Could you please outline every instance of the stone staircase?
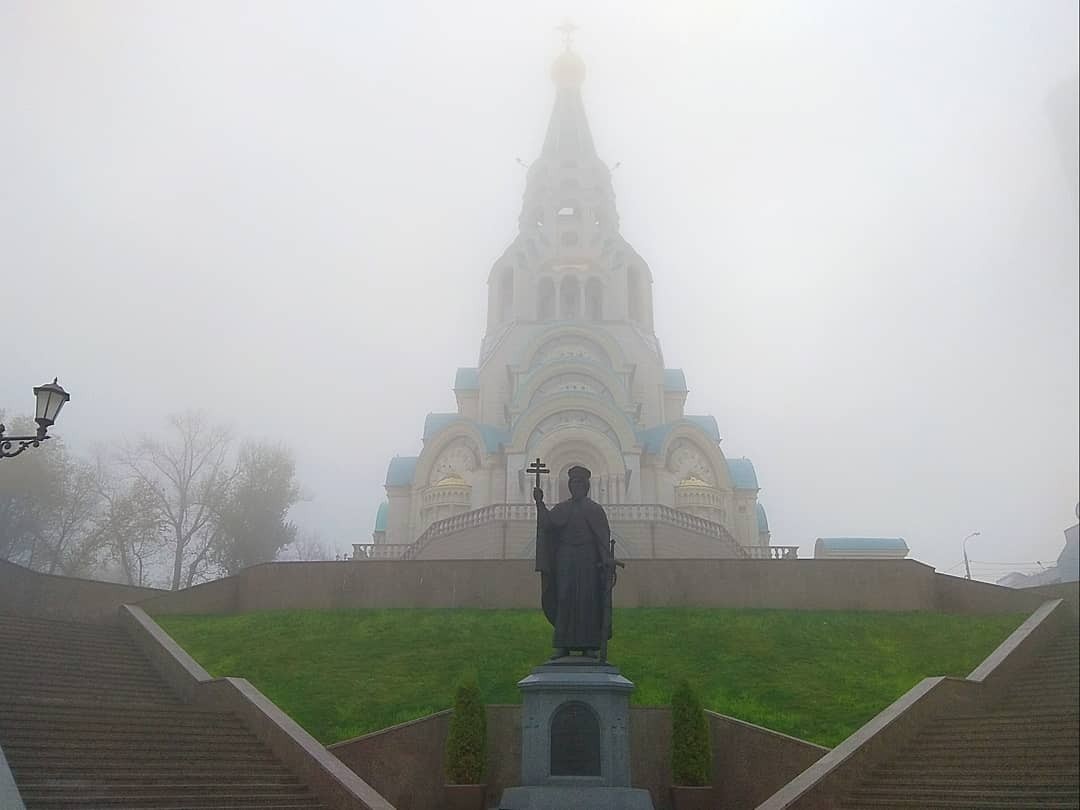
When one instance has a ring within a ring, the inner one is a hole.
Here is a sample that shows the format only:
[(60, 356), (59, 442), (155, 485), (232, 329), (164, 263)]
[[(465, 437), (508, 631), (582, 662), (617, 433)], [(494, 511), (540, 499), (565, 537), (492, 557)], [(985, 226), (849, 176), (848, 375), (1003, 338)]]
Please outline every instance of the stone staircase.
[(844, 808), (1048, 808), (1080, 808), (1080, 634), (1075, 624), (1052, 642), (1025, 672), (1021, 673), (1003, 698), (985, 710), (939, 720), (922, 731), (897, 757), (876, 769), (839, 805)]
[(182, 703), (153, 669), (121, 628), (0, 615), (0, 744), (27, 809), (44, 808), (306, 808), (324, 807), (302, 783), (232, 714), (200, 711)]

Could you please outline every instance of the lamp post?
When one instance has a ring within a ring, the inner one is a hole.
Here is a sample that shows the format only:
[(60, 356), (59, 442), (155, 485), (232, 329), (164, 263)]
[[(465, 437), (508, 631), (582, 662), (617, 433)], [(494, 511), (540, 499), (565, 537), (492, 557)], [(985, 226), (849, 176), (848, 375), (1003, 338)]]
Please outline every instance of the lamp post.
[(966, 544), (969, 539), (976, 536), (980, 536), (980, 531), (975, 531), (966, 536), (963, 541), (963, 556), (966, 573), (966, 579), (970, 580), (971, 576), (969, 562), (966, 550)]
[[(59, 385), (55, 377), (54, 382), (33, 388), (36, 399), (36, 413), (35, 420), (38, 425), (37, 434), (29, 436), (6, 436), (4, 424), (0, 424), (0, 458), (12, 458), (20, 454), (30, 447), (38, 447), (44, 441), (50, 438), (47, 433), (48, 428), (53, 425), (64, 404), (70, 399), (70, 395)], [(18, 443), (17, 449), (12, 450), (13, 443)]]

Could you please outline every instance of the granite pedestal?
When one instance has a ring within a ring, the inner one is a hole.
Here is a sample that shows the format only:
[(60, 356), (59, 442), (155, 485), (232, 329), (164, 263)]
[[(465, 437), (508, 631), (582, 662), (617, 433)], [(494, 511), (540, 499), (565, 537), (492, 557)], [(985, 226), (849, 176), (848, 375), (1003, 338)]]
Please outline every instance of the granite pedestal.
[(649, 791), (630, 787), (629, 698), (634, 686), (616, 667), (585, 658), (569, 657), (554, 660), (534, 669), (531, 674), (517, 684), (522, 693), (522, 785), (505, 789), (499, 805), (500, 810), (653, 810)]

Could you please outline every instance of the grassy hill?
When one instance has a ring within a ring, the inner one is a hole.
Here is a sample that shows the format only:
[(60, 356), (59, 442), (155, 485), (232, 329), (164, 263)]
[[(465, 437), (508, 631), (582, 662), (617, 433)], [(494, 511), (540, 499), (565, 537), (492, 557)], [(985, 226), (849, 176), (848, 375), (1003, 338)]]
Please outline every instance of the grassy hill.
[[(667, 705), (673, 687), (684, 676), (697, 686), (707, 708), (828, 746), (836, 744), (926, 675), (965, 676), (1024, 620), (1022, 615), (975, 617), (928, 613), (830, 612), (672, 608), (616, 609), (609, 658), (636, 684), (635, 705)], [(517, 681), (550, 655), (551, 628), (537, 610), (387, 610), (285, 611), (237, 615), (160, 617), (159, 623), (214, 676), (244, 676), (325, 745), (449, 707), (455, 681), (466, 672), (476, 672), (487, 703), (518, 703)]]

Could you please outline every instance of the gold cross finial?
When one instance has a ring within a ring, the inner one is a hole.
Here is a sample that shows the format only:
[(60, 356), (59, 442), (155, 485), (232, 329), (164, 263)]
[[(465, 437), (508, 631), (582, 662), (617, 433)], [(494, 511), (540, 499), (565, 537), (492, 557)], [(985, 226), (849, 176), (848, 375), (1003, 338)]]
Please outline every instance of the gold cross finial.
[(579, 27), (575, 25), (572, 21), (567, 18), (563, 21), (561, 25), (557, 26), (555, 30), (563, 34), (564, 40), (564, 48), (568, 50), (572, 47), (573, 34), (577, 31)]

